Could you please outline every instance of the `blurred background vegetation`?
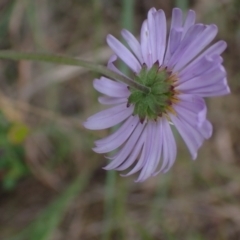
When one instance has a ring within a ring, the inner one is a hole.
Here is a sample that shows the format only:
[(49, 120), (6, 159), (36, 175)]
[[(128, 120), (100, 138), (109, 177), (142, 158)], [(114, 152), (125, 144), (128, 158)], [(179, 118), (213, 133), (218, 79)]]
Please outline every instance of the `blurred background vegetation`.
[[(106, 165), (105, 157), (92, 152), (93, 141), (107, 135), (108, 131), (86, 131), (82, 126), (83, 121), (102, 107), (97, 102), (98, 95), (92, 87), (92, 79), (98, 76), (81, 68), (23, 61), (16, 62), (4, 60), (0, 62), (0, 239), (7, 240), (91, 240), (98, 239), (189, 240), (213, 240), (240, 240), (240, 125), (239, 121), (240, 113), (239, 95), (240, 91), (240, 0), (106, 0), (60, 0), (56, 1), (44, 0), (0, 0), (0, 49), (61, 53), (105, 64), (111, 53), (105, 42), (106, 35), (110, 33), (120, 38), (120, 30), (125, 27), (137, 35), (150, 7), (163, 8), (170, 22), (172, 8), (178, 6), (184, 10), (191, 8), (197, 12), (197, 22), (214, 23), (220, 28), (217, 38), (228, 42), (228, 48), (224, 55), (224, 64), (227, 69), (229, 83), (232, 91), (232, 95), (207, 100), (209, 111), (209, 117), (214, 126), (213, 138), (205, 142), (199, 153), (197, 161), (192, 162), (184, 144), (178, 135), (178, 155), (176, 163), (169, 173), (158, 176), (140, 184), (134, 183), (135, 175), (124, 179), (114, 172), (106, 172), (101, 168)], [(128, 71), (122, 66), (123, 71)]]

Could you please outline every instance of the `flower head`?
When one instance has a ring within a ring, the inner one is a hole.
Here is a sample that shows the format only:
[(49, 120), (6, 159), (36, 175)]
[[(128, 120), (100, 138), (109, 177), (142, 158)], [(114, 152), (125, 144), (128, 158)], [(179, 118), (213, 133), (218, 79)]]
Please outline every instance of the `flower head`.
[(104, 169), (125, 170), (132, 167), (128, 175), (141, 171), (137, 181), (142, 181), (161, 172), (167, 172), (172, 166), (176, 158), (176, 143), (170, 125), (174, 125), (187, 145), (193, 159), (196, 159), (198, 150), (204, 141), (212, 135), (212, 125), (206, 118), (207, 109), (203, 97), (207, 97), (224, 95), (230, 92), (226, 78), (226, 72), (222, 64), (223, 60), (220, 55), (225, 49), (227, 44), (223, 41), (219, 41), (209, 47), (209, 45), (217, 34), (217, 26), (211, 25), (195, 24), (195, 12), (190, 9), (184, 22), (183, 20), (182, 11), (178, 8), (173, 9), (171, 27), (167, 38), (167, 26), (164, 11), (153, 8), (148, 13), (147, 19), (143, 22), (139, 41), (127, 30), (122, 30), (122, 35), (128, 44), (129, 48), (126, 47), (112, 35), (107, 35), (107, 43), (116, 54), (109, 59), (108, 68), (123, 75), (113, 64), (118, 57), (133, 71), (133, 80), (147, 87), (151, 91), (147, 93), (131, 88), (124, 83), (117, 82), (105, 77), (95, 79), (93, 84), (95, 89), (105, 95), (98, 98), (100, 103), (114, 106), (98, 113), (89, 118), (84, 124), (86, 128), (95, 130), (109, 128), (121, 123), (120, 127), (113, 133), (107, 137), (95, 142), (96, 146), (93, 150), (98, 153), (107, 153), (117, 149), (114, 155), (108, 158), (112, 160)]

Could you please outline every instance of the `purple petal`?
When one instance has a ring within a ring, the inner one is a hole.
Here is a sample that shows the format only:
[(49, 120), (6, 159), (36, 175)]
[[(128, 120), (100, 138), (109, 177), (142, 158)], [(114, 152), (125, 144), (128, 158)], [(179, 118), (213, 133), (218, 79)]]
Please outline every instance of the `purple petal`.
[(151, 67), (153, 63), (152, 64), (151, 58), (149, 42), (149, 32), (147, 24), (147, 20), (145, 20), (142, 25), (140, 37), (141, 49), (144, 62), (148, 67), (149, 68)]
[[(120, 170), (125, 170), (129, 163), (129, 159), (128, 158), (132, 151), (137, 147), (137, 143), (142, 132), (144, 128), (144, 125), (139, 122), (138, 125), (123, 147), (122, 148), (118, 153), (114, 159), (104, 168), (107, 170), (113, 169)], [(141, 145), (139, 145), (137, 150), (140, 151), (140, 149)], [(128, 163), (124, 165), (126, 166), (121, 165), (123, 162)], [(134, 162), (136, 159), (135, 157)]]
[(112, 97), (104, 96), (100, 96), (98, 99), (99, 103), (106, 105), (112, 105), (124, 103), (127, 105), (127, 103), (128, 99), (126, 98), (120, 98)]
[(207, 57), (212, 58), (214, 56), (220, 55), (225, 50), (227, 46), (226, 42), (225, 42), (221, 40), (221, 41), (216, 42), (216, 43), (211, 46), (205, 51), (201, 54), (189, 64), (183, 69), (187, 70), (189, 69), (204, 57), (207, 56)]
[(191, 79), (182, 83), (180, 83), (180, 85), (176, 87), (176, 89), (184, 93), (193, 91), (197, 91), (199, 88), (201, 92), (203, 89), (201, 88), (207, 88), (207, 90), (210, 85), (222, 85), (224, 80), (226, 76), (226, 72), (224, 68), (221, 65), (214, 68), (202, 75)]
[(137, 163), (129, 173), (125, 174), (121, 174), (121, 176), (128, 176), (133, 174), (137, 172), (143, 167), (146, 160), (146, 153), (148, 153), (149, 144), (147, 144), (148, 140), (149, 140), (147, 132), (148, 132), (148, 127), (149, 129), (148, 123), (147, 125), (143, 131), (142, 136), (141, 134), (141, 138), (143, 142), (142, 144), (143, 146), (140, 156), (139, 161), (138, 159)]
[(222, 59), (220, 56), (216, 55), (210, 57), (206, 55), (206, 56), (203, 57), (193, 65), (190, 66), (192, 67), (187, 67), (180, 71), (179, 76), (179, 81), (177, 82), (181, 82), (181, 83), (205, 73), (209, 70), (213, 68), (217, 67), (222, 63)]
[(130, 92), (125, 84), (120, 83), (109, 79), (104, 77), (99, 78), (101, 79), (96, 79), (93, 81), (93, 85), (96, 90), (103, 94), (107, 95), (111, 97), (119, 97), (128, 98), (130, 94)]
[(84, 123), (84, 127), (88, 129), (95, 130), (104, 129), (109, 128), (116, 125), (124, 120), (130, 116), (133, 112), (133, 106), (131, 106), (127, 108), (125, 103), (117, 106), (104, 110), (94, 115), (87, 119), (88, 120)]
[(137, 59), (136, 58), (121, 42), (117, 39), (111, 35), (108, 35), (107, 38), (107, 42), (110, 47), (120, 59), (130, 67), (133, 71), (137, 73), (141, 70), (141, 66)]
[(203, 137), (202, 136), (199, 132), (186, 122), (185, 122), (177, 116), (174, 115), (170, 113), (169, 115), (173, 123), (179, 132), (186, 144), (190, 152), (193, 159), (195, 160), (197, 156), (197, 152), (203, 141)]
[(176, 111), (177, 115), (178, 116), (194, 128), (200, 128), (205, 121), (206, 119), (206, 107), (199, 112), (197, 113), (195, 113), (191, 111), (190, 110), (180, 106), (175, 105), (177, 106), (174, 106), (174, 110)]
[(140, 43), (138, 41), (129, 31), (124, 29), (121, 33), (123, 37), (128, 44), (131, 49), (142, 65), (143, 62), (143, 59), (141, 49)]
[[(145, 136), (144, 129), (138, 141), (137, 142), (135, 147), (132, 152), (128, 158), (120, 167), (116, 168), (116, 170), (124, 170), (131, 166), (136, 160), (137, 162), (137, 159), (140, 154), (143, 147), (143, 145), (145, 141)], [(124, 175), (122, 173), (122, 176), (127, 176), (132, 174), (134, 172), (129, 172), (128, 174)], [(138, 161), (139, 163), (139, 160)]]
[(194, 25), (196, 17), (196, 15), (194, 11), (193, 10), (189, 10), (183, 27), (182, 39), (183, 39), (186, 33), (189, 29), (190, 27)]
[(151, 141), (149, 137), (149, 139), (151, 142), (148, 155), (146, 160), (145, 164), (142, 169), (138, 179), (137, 182), (141, 181), (141, 182), (145, 180), (151, 176), (157, 167), (158, 164), (160, 160), (159, 153), (159, 144), (161, 137), (161, 132), (159, 132), (159, 127), (157, 123), (153, 121), (149, 121), (149, 123), (151, 130), (151, 137), (152, 135)]
[(166, 48), (166, 47), (167, 27), (165, 14), (163, 10), (158, 10), (155, 14), (156, 31), (157, 51), (157, 58), (158, 60), (160, 65), (162, 65), (163, 64), (163, 60)]
[(157, 60), (157, 33), (158, 29), (156, 29), (156, 25), (155, 20), (154, 13), (156, 13), (156, 9), (155, 8), (151, 8), (148, 12), (148, 17), (147, 21), (149, 32), (149, 40), (151, 60), (152, 64), (156, 62)]
[(205, 139), (209, 139), (212, 135), (213, 129), (212, 125), (207, 119), (203, 124), (201, 128), (201, 133)]
[[(118, 69), (117, 69), (113, 63), (114, 62), (117, 60), (117, 56), (116, 55), (112, 55), (109, 60), (107, 66), (109, 69), (129, 79), (130, 79), (129, 77), (124, 74)], [(121, 82), (122, 84), (127, 86), (127, 84), (124, 84), (126, 83)]]
[(186, 56), (187, 57), (185, 54), (186, 52), (194, 42), (195, 41), (196, 41), (197, 36), (198, 36), (203, 32), (206, 27), (202, 24), (197, 24), (190, 27), (190, 28), (176, 50), (171, 56), (168, 62), (166, 62), (167, 66), (171, 69), (177, 64), (182, 57), (182, 56)]
[(162, 164), (161, 169), (154, 173), (154, 176), (161, 172), (166, 172), (171, 168), (175, 161), (176, 157), (177, 149), (175, 140), (171, 129), (169, 124), (167, 120), (163, 118), (162, 121), (162, 136), (163, 134), (162, 146), (163, 150), (162, 148), (163, 154), (162, 159)]
[(200, 88), (195, 90), (191, 90), (191, 94), (195, 94), (202, 97), (218, 96), (225, 95), (230, 93), (230, 90), (228, 86), (227, 85), (227, 80), (225, 77), (222, 82), (218, 84), (208, 85), (210, 86)]
[(170, 50), (173, 48), (171, 47), (174, 43), (175, 39), (174, 40), (171, 36), (171, 32), (175, 29), (174, 31), (176, 31), (182, 29), (182, 11), (180, 9), (176, 8), (174, 8), (172, 12), (172, 18), (170, 30), (170, 35), (168, 39), (167, 49), (166, 52), (164, 60), (164, 64), (165, 66), (171, 57), (173, 53), (172, 54)]
[(176, 71), (178, 71), (188, 63), (200, 53), (215, 37), (218, 31), (218, 30), (216, 25), (208, 25), (203, 32), (194, 38), (185, 52), (185, 53), (179, 60), (175, 66), (173, 70)]
[(138, 124), (139, 122), (139, 121), (138, 117), (130, 117), (126, 122), (127, 127), (120, 129), (123, 131), (117, 131), (119, 132), (117, 137), (112, 139), (113, 140), (109, 142), (104, 144), (98, 144), (93, 150), (98, 153), (105, 153), (110, 152), (116, 149), (122, 145), (128, 138), (134, 130)]

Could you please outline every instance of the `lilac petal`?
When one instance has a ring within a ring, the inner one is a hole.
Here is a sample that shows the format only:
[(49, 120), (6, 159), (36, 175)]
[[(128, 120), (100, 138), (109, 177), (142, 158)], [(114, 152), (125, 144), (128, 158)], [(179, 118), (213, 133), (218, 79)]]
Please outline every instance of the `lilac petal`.
[(167, 65), (171, 70), (177, 64), (182, 57), (182, 56), (186, 56), (185, 54), (186, 52), (194, 42), (198, 38), (195, 36), (198, 36), (203, 32), (206, 27), (202, 24), (197, 24), (190, 27), (190, 28), (176, 50), (171, 56), (168, 62), (167, 61)]
[(118, 166), (121, 170), (121, 167), (119, 167), (123, 162), (128, 162), (128, 157), (133, 150), (136, 146), (140, 136), (144, 127), (144, 125), (139, 122), (136, 128), (125, 144), (114, 159), (104, 168), (107, 170), (114, 169), (118, 170), (120, 169), (116, 169)]
[(182, 54), (182, 56), (175, 66), (173, 70), (176, 71), (178, 71), (188, 63), (200, 53), (215, 37), (218, 31), (218, 29), (216, 25), (208, 25), (205, 30), (191, 42), (187, 50), (183, 56)]
[(149, 38), (149, 32), (147, 24), (147, 20), (145, 20), (142, 25), (140, 37), (141, 49), (144, 62), (147, 66), (149, 69), (152, 65), (151, 57), (150, 53)]
[(189, 110), (180, 106), (176, 106), (178, 105), (174, 106), (174, 109), (179, 117), (180, 118), (182, 119), (194, 128), (200, 128), (205, 121), (206, 119), (206, 105), (200, 112), (196, 113), (192, 112)]
[(137, 181), (141, 181), (141, 182), (145, 180), (151, 176), (157, 167), (158, 164), (160, 160), (159, 153), (159, 143), (161, 139), (161, 134), (159, 131), (159, 127), (157, 123), (153, 121), (150, 121), (149, 124), (151, 128), (152, 134), (151, 146), (149, 150), (149, 154), (148, 154), (146, 162), (142, 169), (138, 179)]
[(182, 31), (182, 28), (178, 28), (178, 29), (173, 28), (170, 33), (170, 38), (172, 39), (170, 47), (170, 53), (171, 55), (175, 52), (179, 45), (181, 41), (182, 33), (183, 29)]
[(183, 39), (186, 33), (189, 29), (189, 28), (195, 24), (196, 15), (194, 11), (193, 10), (189, 10), (183, 27), (182, 39)]
[(213, 129), (212, 124), (207, 120), (206, 119), (201, 128), (201, 133), (205, 139), (209, 139), (212, 135)]
[[(139, 171), (143, 166), (145, 162), (146, 156), (147, 151), (148, 153), (149, 144), (147, 144), (148, 138), (147, 130), (149, 126), (148, 127), (148, 123), (144, 130), (141, 136), (143, 143), (142, 143), (143, 145), (142, 152), (141, 152), (139, 160), (138, 159), (137, 163), (129, 173), (125, 174), (121, 174), (121, 176), (128, 176), (133, 174)], [(146, 139), (147, 137), (147, 141)]]
[(224, 78), (221, 84), (216, 84), (210, 85), (204, 88), (200, 88), (196, 90), (191, 90), (191, 93), (203, 97), (218, 96), (225, 95), (230, 93), (230, 90), (228, 86), (227, 85), (227, 80), (228, 79)]
[(224, 80), (226, 76), (226, 72), (224, 68), (221, 65), (214, 68), (202, 75), (191, 79), (182, 83), (180, 83), (180, 85), (176, 87), (176, 89), (182, 92), (188, 92), (186, 91), (192, 92), (190, 91), (195, 90), (197, 91), (198, 89), (207, 88), (211, 85), (222, 85), (223, 81)]
[[(116, 55), (112, 55), (109, 60), (107, 66), (109, 69), (119, 74), (120, 75), (124, 76), (126, 78), (130, 79), (129, 77), (124, 74), (118, 69), (117, 69), (113, 63), (114, 62), (117, 60), (117, 56)], [(122, 82), (120, 83), (127, 86), (127, 84), (126, 84)]]
[(102, 139), (98, 140), (95, 141), (95, 145), (97, 146), (106, 145), (108, 144), (115, 139), (117, 139), (122, 133), (122, 132), (126, 131), (126, 130), (128, 127), (131, 121), (133, 120), (134, 116), (130, 116), (119, 128), (110, 135)]
[(168, 39), (167, 49), (166, 52), (164, 60), (164, 64), (165, 66), (171, 57), (173, 53), (170, 52), (171, 46), (173, 45), (175, 38), (174, 40), (171, 36), (171, 31), (172, 33), (173, 29), (178, 30), (182, 28), (182, 11), (180, 9), (176, 8), (174, 8), (172, 12), (172, 18), (170, 30), (170, 35)]
[(227, 46), (226, 42), (225, 42), (221, 40), (221, 41), (216, 42), (216, 43), (211, 46), (205, 51), (201, 54), (189, 64), (183, 69), (187, 70), (189, 69), (204, 57), (207, 56), (210, 58), (213, 56), (220, 55), (225, 50)]
[(127, 106), (127, 103), (128, 99), (126, 98), (119, 98), (104, 96), (100, 96), (98, 99), (99, 103), (106, 105), (113, 105), (117, 104), (126, 103)]
[(149, 32), (150, 51), (151, 59), (152, 64), (156, 62), (157, 60), (157, 32), (155, 20), (154, 13), (156, 13), (156, 9), (155, 8), (151, 8), (148, 12), (148, 17), (147, 21)]
[(161, 169), (154, 173), (154, 176), (161, 172), (166, 172), (171, 168), (175, 161), (176, 157), (177, 149), (176, 144), (172, 131), (168, 122), (166, 119), (163, 119), (162, 122), (162, 132), (163, 138), (162, 145), (163, 147), (162, 152), (163, 150), (162, 164)]
[(104, 77), (99, 78), (101, 79), (96, 79), (93, 81), (93, 85), (96, 90), (103, 94), (107, 95), (111, 97), (119, 97), (128, 98), (130, 94), (130, 92), (127, 87), (127, 85), (114, 81)]
[(138, 59), (142, 65), (143, 62), (143, 59), (141, 49), (140, 43), (138, 41), (128, 30), (124, 29), (121, 33), (123, 37), (128, 44), (132, 51)]
[(198, 76), (205, 73), (209, 70), (218, 66), (222, 63), (222, 59), (220, 56), (216, 55), (210, 57), (207, 55), (198, 60), (195, 64), (190, 67), (184, 68), (179, 74), (179, 81), (177, 82), (181, 82), (181, 83)]
[(128, 138), (135, 129), (139, 122), (139, 119), (136, 117), (130, 117), (126, 122), (128, 123), (127, 127), (117, 135), (119, 136), (115, 138), (110, 142), (107, 143), (109, 144), (98, 144), (93, 150), (98, 153), (105, 153), (110, 152), (116, 149), (122, 145)]
[[(143, 151), (142, 151), (145, 140), (145, 134), (143, 129), (143, 132), (140, 137), (140, 138), (135, 147), (133, 151), (129, 157), (120, 167), (116, 168), (116, 170), (124, 170), (131, 166), (137, 159), (141, 152), (141, 156), (143, 153)], [(121, 176), (128, 176), (134, 173), (132, 171), (127, 174), (121, 174)], [(140, 161), (141, 160), (138, 160), (138, 164)], [(136, 172), (139, 170), (134, 171)]]
[(230, 93), (231, 91), (229, 87), (227, 87), (229, 86), (225, 87), (215, 90), (217, 89), (210, 89), (210, 91), (208, 92), (199, 92), (199, 90), (197, 94), (202, 97), (206, 97), (221, 96), (226, 95)]
[(88, 129), (95, 130), (104, 129), (109, 128), (121, 122), (130, 116), (133, 112), (133, 106), (131, 106), (127, 108), (125, 103), (112, 108), (104, 110), (94, 115), (87, 119), (88, 120), (84, 123), (84, 127)]
[(157, 33), (156, 32), (157, 44), (157, 57), (160, 65), (164, 64), (163, 63), (163, 60), (166, 48), (167, 27), (166, 18), (165, 14), (163, 10), (158, 10), (155, 14), (155, 18)]
[[(137, 159), (137, 158), (139, 155), (145, 140), (144, 137), (145, 135), (142, 133), (134, 148), (132, 152), (126, 160), (122, 165), (116, 168), (116, 170), (125, 170), (133, 164)], [(144, 132), (144, 129), (143, 130)]]
[(154, 157), (156, 150), (155, 151), (156, 145), (156, 140), (155, 142), (156, 134), (156, 123), (152, 121), (148, 121), (147, 128), (147, 135), (146, 146), (146, 150), (144, 158), (144, 164), (142, 165), (142, 169), (140, 174), (137, 180), (134, 181), (137, 182), (141, 182), (145, 180), (150, 176), (151, 176), (151, 166), (154, 165), (150, 163), (152, 159), (153, 161), (154, 159)]
[(201, 128), (201, 127), (206, 119), (207, 108), (205, 103), (204, 99), (198, 96), (190, 95), (182, 95), (182, 99), (185, 98), (185, 100), (183, 100), (173, 106), (178, 115), (186, 122), (193, 127)]
[(193, 159), (195, 160), (197, 156), (197, 152), (203, 141), (203, 137), (202, 136), (197, 130), (192, 127), (187, 123), (182, 120), (178, 117), (170, 113), (169, 115), (173, 123), (179, 132), (186, 144), (190, 152)]
[(120, 59), (130, 67), (133, 71), (137, 73), (141, 70), (141, 66), (137, 59), (136, 58), (121, 42), (117, 39), (111, 35), (108, 35), (107, 38), (107, 42), (110, 47)]
[(198, 96), (189, 94), (182, 94), (177, 97), (179, 98), (177, 99), (182, 100), (175, 104), (181, 107), (189, 110), (194, 113), (198, 113), (202, 111), (202, 110), (206, 108), (206, 105), (204, 99)]

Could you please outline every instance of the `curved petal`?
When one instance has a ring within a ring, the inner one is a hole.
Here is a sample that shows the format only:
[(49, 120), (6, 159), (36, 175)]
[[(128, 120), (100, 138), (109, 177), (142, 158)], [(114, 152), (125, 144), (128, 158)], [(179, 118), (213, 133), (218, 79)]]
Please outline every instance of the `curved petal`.
[(219, 67), (222, 62), (222, 57), (218, 56), (219, 55), (214, 55), (210, 57), (207, 55), (198, 60), (195, 64), (190, 67), (184, 68), (179, 74), (179, 79), (178, 83), (181, 83), (191, 79), (200, 75), (202, 75), (209, 71), (211, 69), (213, 69)]
[(103, 94), (107, 95), (111, 97), (119, 97), (128, 98), (130, 94), (130, 92), (127, 87), (127, 85), (114, 81), (104, 77), (99, 78), (101, 79), (96, 79), (93, 81), (93, 85), (96, 90)]
[(182, 39), (183, 39), (186, 33), (189, 29), (189, 28), (195, 24), (196, 15), (194, 11), (193, 10), (189, 10), (183, 27)]
[(140, 38), (141, 48), (143, 58), (144, 62), (147, 66), (149, 68), (151, 67), (153, 63), (152, 64), (151, 58), (149, 42), (149, 32), (147, 24), (147, 20), (145, 20), (142, 25), (141, 30)]
[(178, 61), (174, 67), (173, 71), (178, 71), (182, 68), (199, 54), (215, 37), (218, 31), (218, 29), (216, 25), (210, 25), (206, 27), (202, 33), (195, 37), (195, 39), (192, 39), (191, 44), (190, 42), (189, 46), (182, 56)]
[(195, 160), (197, 156), (197, 152), (200, 146), (201, 146), (204, 139), (200, 132), (194, 128), (186, 122), (179, 118), (179, 117), (172, 114), (169, 114), (171, 120), (179, 132), (186, 144), (190, 152), (193, 159)]
[(125, 103), (117, 106), (104, 110), (94, 115), (87, 119), (88, 120), (84, 123), (84, 127), (88, 129), (95, 130), (104, 129), (109, 128), (116, 125), (124, 120), (130, 116), (133, 112), (133, 106), (131, 106), (127, 108)]
[(130, 116), (119, 128), (108, 136), (99, 140), (96, 140), (95, 143), (96, 146), (106, 145), (108, 144), (115, 139), (119, 137), (122, 133), (122, 132), (126, 131), (126, 130), (128, 127), (131, 121), (133, 120), (134, 116)]
[(198, 38), (204, 30), (206, 27), (202, 24), (195, 24), (188, 30), (185, 36), (174, 53), (171, 56), (168, 62), (167, 63), (167, 67), (171, 69), (173, 69), (176, 64), (180, 62), (179, 60), (184, 56), (187, 57), (186, 52), (197, 40)]
[(149, 145), (147, 145), (148, 140), (149, 140), (147, 132), (148, 132), (148, 123), (147, 125), (143, 131), (142, 136), (141, 134), (140, 142), (142, 146), (142, 152), (141, 150), (139, 161), (138, 159), (137, 163), (129, 173), (125, 174), (121, 174), (121, 176), (128, 176), (133, 174), (139, 171), (144, 165), (146, 157), (146, 155), (148, 152)]
[(148, 12), (148, 16), (147, 21), (149, 32), (149, 40), (151, 60), (152, 64), (156, 62), (157, 60), (157, 32), (155, 20), (154, 13), (156, 13), (156, 9), (155, 8), (151, 8)]
[(155, 170), (160, 160), (159, 156), (158, 158), (159, 148), (160, 134), (158, 131), (158, 125), (157, 123), (153, 121), (149, 121), (149, 125), (151, 133), (150, 132), (149, 138), (150, 146), (149, 151), (146, 157), (146, 161), (137, 180), (137, 182), (141, 182), (145, 180), (151, 176)]
[[(112, 55), (109, 60), (107, 66), (109, 69), (119, 74), (120, 75), (121, 75), (129, 79), (130, 79), (129, 77), (124, 74), (118, 69), (116, 67), (113, 63), (114, 62), (117, 60), (117, 56), (116, 55)], [(127, 84), (126, 84), (122, 82), (120, 83), (127, 86)]]
[(162, 125), (162, 144), (161, 149), (162, 147), (162, 164), (159, 171), (158, 169), (158, 171), (154, 173), (154, 176), (160, 173), (161, 172), (166, 172), (171, 168), (174, 163), (176, 158), (177, 150), (176, 144), (172, 131), (168, 122), (165, 118), (161, 121)]
[(122, 145), (128, 138), (135, 129), (138, 124), (139, 124), (139, 120), (138, 117), (130, 117), (125, 123), (126, 127), (125, 128), (121, 128), (123, 129), (122, 131), (118, 131), (119, 133), (117, 137), (112, 139), (112, 141), (110, 141), (106, 144), (99, 144), (95, 147), (93, 149), (95, 152), (100, 153), (105, 153), (110, 152), (116, 149)]
[(202, 90), (202, 88), (207, 88), (211, 85), (215, 85), (216, 86), (220, 84), (221, 86), (224, 82), (225, 77), (226, 79), (226, 72), (224, 68), (220, 65), (208, 71), (204, 74), (179, 84), (180, 85), (176, 87), (176, 89), (184, 93), (193, 91), (195, 90), (198, 91), (199, 89)]
[(163, 60), (166, 49), (167, 28), (166, 18), (165, 14), (163, 10), (159, 10), (155, 13), (156, 29), (157, 29), (156, 33), (157, 43), (157, 58), (161, 66), (163, 64)]
[(212, 125), (208, 120), (204, 120), (206, 121), (202, 124), (201, 131), (201, 133), (205, 139), (209, 139), (212, 135), (213, 129)]
[(144, 61), (143, 60), (141, 49), (140, 43), (138, 41), (128, 30), (124, 29), (121, 33), (123, 37), (128, 44), (132, 51), (138, 59), (139, 60), (142, 65)]
[(171, 36), (171, 31), (172, 33), (173, 29), (178, 30), (182, 29), (182, 11), (178, 8), (174, 8), (172, 11), (172, 18), (170, 30), (170, 34), (168, 40), (167, 48), (166, 53), (164, 59), (164, 65), (167, 65), (168, 62), (171, 57), (174, 53), (173, 51), (171, 54), (172, 45), (174, 44), (175, 38), (174, 40)]
[[(129, 161), (128, 158), (131, 153), (137, 145), (137, 141), (138, 141), (144, 127), (144, 125), (139, 122), (136, 128), (123, 147), (119, 151), (115, 158), (103, 169), (109, 170), (112, 169), (120, 170), (124, 170), (125, 168), (121, 166), (122, 167), (118, 167), (124, 162), (128, 162)], [(138, 153), (140, 150), (139, 148), (139, 150)], [(116, 169), (117, 168), (119, 169)]]
[[(136, 146), (133, 151), (130, 155), (129, 158), (119, 167), (115, 169), (117, 170), (124, 170), (131, 166), (135, 161), (137, 161), (138, 156), (143, 154), (143, 147), (145, 140), (145, 134), (144, 129), (140, 137), (140, 138), (137, 143)], [(127, 174), (121, 174), (121, 176), (128, 176), (134, 173), (134, 172), (134, 167), (132, 171), (131, 171)], [(138, 164), (140, 162), (141, 158), (140, 158), (137, 163)], [(138, 170), (135, 171), (136, 173)]]
[(196, 58), (193, 61), (183, 68), (184, 70), (188, 70), (190, 68), (203, 58), (203, 57), (208, 56), (209, 58), (213, 58), (211, 57), (221, 55), (226, 48), (227, 46), (226, 42), (222, 41), (219, 41), (214, 44), (207, 49)]
[(137, 73), (141, 70), (141, 66), (137, 59), (136, 58), (121, 42), (117, 39), (111, 35), (108, 35), (107, 38), (107, 42), (110, 47), (121, 60), (125, 63), (136, 73)]
[(120, 98), (112, 97), (104, 96), (100, 96), (98, 99), (99, 103), (106, 105), (112, 105), (124, 103), (127, 105), (128, 99), (126, 98)]

